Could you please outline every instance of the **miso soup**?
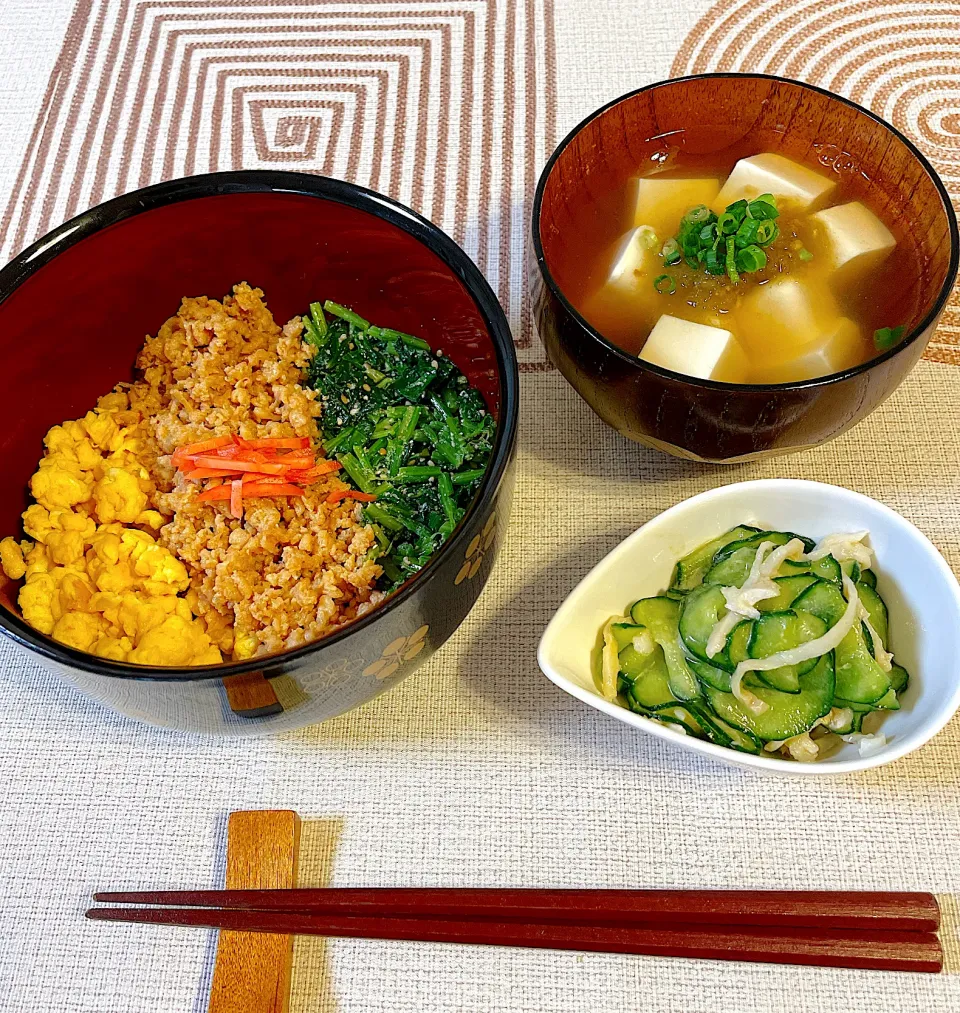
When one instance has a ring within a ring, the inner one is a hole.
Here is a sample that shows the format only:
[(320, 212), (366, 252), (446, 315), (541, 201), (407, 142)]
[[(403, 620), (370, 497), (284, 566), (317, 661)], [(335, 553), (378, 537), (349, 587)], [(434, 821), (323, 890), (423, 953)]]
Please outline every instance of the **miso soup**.
[(683, 374), (735, 383), (776, 383), (803, 380), (839, 372), (866, 361), (900, 341), (916, 309), (916, 269), (895, 233), (864, 200), (855, 183), (820, 165), (808, 166), (769, 151), (738, 158), (734, 151), (711, 156), (683, 155), (650, 174), (632, 177), (604, 203), (585, 209), (578, 243), (558, 272), (566, 278), (565, 290), (576, 308), (600, 333), (630, 353)]

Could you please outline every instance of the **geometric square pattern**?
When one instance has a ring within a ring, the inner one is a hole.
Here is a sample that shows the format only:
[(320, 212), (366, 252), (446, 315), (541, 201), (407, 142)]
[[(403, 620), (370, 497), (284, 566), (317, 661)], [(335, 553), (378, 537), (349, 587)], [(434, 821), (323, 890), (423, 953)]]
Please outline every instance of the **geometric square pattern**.
[(53, 227), (86, 208), (131, 189), (183, 175), (241, 168), (287, 168), (345, 178), (397, 198), (439, 225), (469, 252), (495, 289), (509, 316), (524, 369), (544, 369), (544, 355), (533, 337), (523, 269), (535, 177), (556, 143), (556, 70), (552, 0), (418, 0), (412, 3), (310, 0), (78, 0), (0, 228), (0, 253), (7, 259)]

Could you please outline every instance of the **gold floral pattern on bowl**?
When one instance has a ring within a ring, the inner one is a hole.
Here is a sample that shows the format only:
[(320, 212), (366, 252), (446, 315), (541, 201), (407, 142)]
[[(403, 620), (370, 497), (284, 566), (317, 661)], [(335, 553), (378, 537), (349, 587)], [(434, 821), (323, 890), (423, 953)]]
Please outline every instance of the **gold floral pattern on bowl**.
[(464, 562), (457, 574), (455, 580), (455, 585), (459, 585), (464, 579), (472, 579), (478, 572), (482, 564), (484, 556), (494, 541), (496, 534), (496, 513), (492, 513), (485, 524), (481, 532), (474, 537), (467, 546)]
[(428, 625), (424, 624), (412, 634), (396, 638), (383, 649), (381, 657), (362, 671), (365, 676), (374, 676), (378, 679), (385, 679), (395, 674), (402, 664), (415, 658), (425, 647), (425, 639), (429, 629)]

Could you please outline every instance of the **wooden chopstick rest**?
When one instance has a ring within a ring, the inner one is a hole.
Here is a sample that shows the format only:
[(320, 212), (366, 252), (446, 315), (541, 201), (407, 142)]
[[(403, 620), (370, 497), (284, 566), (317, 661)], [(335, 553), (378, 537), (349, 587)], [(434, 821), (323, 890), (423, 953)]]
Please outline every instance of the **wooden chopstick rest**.
[[(264, 935), (239, 926), (236, 930), (220, 932), (208, 1009), (209, 1013), (287, 1013), (289, 1005), (293, 940), (290, 934)], [(225, 881), (228, 888), (293, 888), (296, 882), (300, 834), (300, 817), (293, 811), (238, 811), (229, 815)]]

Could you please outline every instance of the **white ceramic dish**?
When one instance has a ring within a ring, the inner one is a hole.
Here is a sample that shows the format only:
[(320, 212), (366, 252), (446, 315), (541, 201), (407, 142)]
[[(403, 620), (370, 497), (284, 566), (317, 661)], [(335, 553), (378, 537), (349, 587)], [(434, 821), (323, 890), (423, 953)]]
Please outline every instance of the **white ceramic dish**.
[[(886, 764), (926, 744), (951, 718), (960, 704), (960, 585), (940, 553), (918, 529), (891, 509), (870, 498), (839, 487), (809, 481), (774, 479), (740, 483), (715, 489), (682, 502), (649, 521), (599, 562), (567, 597), (543, 633), (538, 652), (539, 666), (551, 681), (582, 702), (629, 725), (686, 749), (741, 767), (775, 773), (802, 776), (846, 773)], [(902, 710), (890, 714), (881, 726), (888, 743), (873, 755), (861, 758), (857, 745), (851, 743), (824, 760), (808, 763), (742, 753), (688, 736), (603, 699), (594, 683), (590, 662), (600, 628), (611, 615), (622, 613), (634, 600), (659, 593), (668, 586), (676, 559), (739, 523), (796, 531), (817, 539), (831, 532), (869, 529), (879, 589), (890, 610), (890, 640), (897, 660), (909, 670), (912, 679), (902, 698)]]

